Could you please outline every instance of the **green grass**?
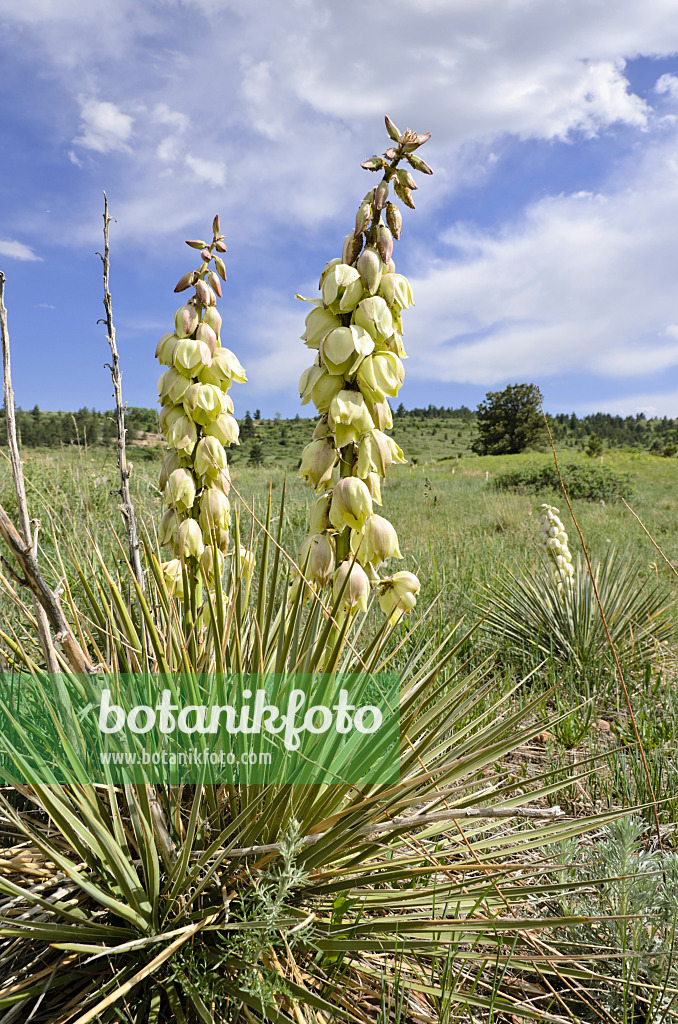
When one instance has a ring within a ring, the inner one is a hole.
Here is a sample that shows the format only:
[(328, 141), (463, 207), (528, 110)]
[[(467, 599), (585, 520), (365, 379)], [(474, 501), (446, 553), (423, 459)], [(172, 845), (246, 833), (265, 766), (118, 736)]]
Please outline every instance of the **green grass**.
[[(480, 595), (508, 571), (516, 575), (539, 568), (539, 513), (542, 500), (559, 506), (575, 558), (581, 546), (561, 495), (550, 491), (535, 495), (495, 491), (491, 482), (500, 473), (553, 460), (546, 452), (512, 456), (463, 457), (393, 467), (383, 490), (383, 511), (396, 526), (404, 559), (393, 567), (414, 570), (422, 580), (419, 608), (436, 601), (428, 624), (432, 638), (441, 641), (461, 619), (468, 627), (477, 621), (484, 601)], [(51, 533), (80, 552), (90, 549), (90, 537), (96, 540), (108, 565), (122, 565), (122, 555), (109, 524), (123, 537), (122, 524), (116, 509), (117, 471), (114, 452), (105, 448), (23, 451), (31, 515), (41, 520), (41, 558), (47, 580), (55, 587), (64, 573), (77, 596), (81, 583), (57, 563)], [(633, 507), (671, 562), (678, 563), (678, 500), (674, 488), (675, 462), (645, 453), (610, 453), (603, 456), (602, 464), (629, 476), (634, 489)], [(672, 651), (651, 667), (651, 678), (660, 680), (649, 698), (645, 665), (631, 672), (627, 681), (636, 707), (644, 707), (643, 740), (651, 749), (654, 768), (666, 796), (678, 789), (678, 775), (668, 754), (678, 739), (678, 724), (671, 709), (678, 703), (678, 676)], [(631, 552), (640, 566), (639, 579), (666, 584), (675, 592), (676, 579), (624, 505), (577, 500), (572, 505), (592, 560), (603, 560), (610, 547)], [(308, 512), (315, 494), (296, 474), (296, 459), (257, 469), (248, 466), (241, 450), (230, 460), (233, 484), (248, 506), (262, 519), (270, 486), (275, 504), (284, 484), (286, 492), (283, 544), (293, 553), (306, 534)], [(609, 720), (628, 744), (630, 726), (623, 694), (615, 681), (604, 690), (556, 659), (546, 658), (527, 691), (516, 694), (517, 703), (543, 690), (547, 709), (553, 718), (577, 707), (593, 688), (597, 690), (595, 715)], [(151, 526), (160, 518), (162, 503), (156, 486), (162, 448), (132, 448), (132, 492), (139, 516)], [(617, 806), (650, 799), (642, 771), (617, 771), (614, 766), (592, 778), (595, 804)], [(496, 669), (507, 689), (524, 673), (534, 670), (534, 657), (503, 659), (495, 651)], [(11, 515), (16, 509), (7, 461), (0, 464), (0, 501)], [(595, 756), (608, 750), (607, 737), (592, 727), (582, 740), (583, 754)], [(480, 630), (467, 643), (464, 655), (477, 663), (492, 652)], [(295, 436), (297, 456), (312, 434), (310, 421), (287, 422), (288, 436)], [(567, 743), (554, 738), (554, 766), (567, 763)], [(241, 510), (241, 533), (246, 540), (252, 524), (245, 508)], [(15, 611), (7, 608), (8, 623), (19, 625)], [(399, 656), (406, 661), (410, 647), (405, 642)], [(623, 756), (638, 760), (632, 747)], [(675, 800), (670, 820), (678, 820)], [(278, 430), (274, 420), (265, 429)]]
[[(575, 557), (580, 544), (562, 496), (551, 490), (536, 495), (497, 490), (491, 485), (499, 473), (552, 462), (548, 453), (495, 457), (432, 457), (438, 443), (432, 434), (428, 459), (393, 468), (383, 489), (384, 512), (396, 526), (405, 558), (395, 567), (415, 570), (423, 583), (418, 611), (435, 601), (423, 634), (403, 643), (393, 667), (414, 661), (423, 645), (447, 639), (461, 618), (469, 628), (478, 620), (482, 588), (492, 588), (500, 576), (539, 569), (539, 514), (542, 501), (559, 506)], [(621, 690), (615, 679), (605, 688), (593, 687), (577, 667), (547, 655), (536, 671), (532, 652), (508, 657), (479, 629), (458, 650), (456, 664), (475, 670), (488, 658), (492, 693), (478, 692), (456, 723), (472, 737), (497, 715), (498, 700), (503, 701), (502, 718), (524, 713), (551, 723), (544, 733), (512, 748), (483, 770), (483, 783), (519, 793), (568, 781), (566, 786), (543, 798), (577, 816), (649, 802), (650, 792)], [(55, 588), (65, 576), (76, 602), (84, 605), (81, 585), (67, 558), (59, 564), (54, 537), (63, 553), (71, 546), (83, 561), (96, 543), (109, 570), (119, 566), (125, 580), (123, 557), (110, 525), (125, 544), (117, 502), (118, 473), (112, 449), (98, 447), (89, 449), (23, 450), (30, 514), (41, 521), (40, 560), (49, 583)], [(674, 753), (678, 739), (678, 682), (674, 650), (666, 649), (651, 662), (631, 668), (627, 680), (655, 792), (662, 800), (659, 815), (663, 826), (678, 824), (678, 776)], [(305, 534), (313, 492), (295, 475), (299, 454), (313, 433), (310, 422), (286, 423), (285, 455), (259, 469), (247, 465), (247, 444), (231, 460), (233, 484), (245, 503), (240, 508), (241, 533), (246, 544), (251, 524), (248, 507), (263, 520), (270, 487), (275, 508), (284, 485), (286, 492), (283, 544), (293, 552)], [(633, 507), (672, 562), (678, 562), (678, 499), (673, 496), (674, 461), (640, 453), (608, 453), (601, 464), (630, 477), (634, 491)], [(611, 547), (634, 552), (641, 580), (660, 581), (675, 590), (675, 578), (623, 504), (576, 500), (573, 507), (593, 560), (603, 559)], [(152, 529), (163, 505), (156, 484), (163, 449), (131, 445), (132, 493), (140, 518)], [(176, 985), (207, 985), (197, 959), (176, 962)], [(5, 631), (15, 630), (26, 646), (32, 642), (15, 608), (5, 601), (0, 609)], [(0, 463), (0, 502), (13, 517), (16, 509), (7, 460)], [(397, 991), (384, 988), (384, 1020), (393, 1018)], [(261, 442), (268, 463), (271, 435), (283, 428), (273, 420)], [(412, 455), (406, 436), (393, 431), (408, 456)], [(590, 459), (568, 453), (567, 458), (590, 466)], [(577, 710), (592, 693), (592, 711)], [(654, 815), (645, 807), (644, 820), (652, 827)], [(440, 982), (440, 992), (449, 994), (455, 986)], [(522, 677), (533, 670), (531, 682), (518, 686)], [(609, 722), (609, 731), (602, 732), (597, 720)], [(215, 988), (213, 999), (227, 997)], [(419, 438), (422, 453), (429, 439)]]

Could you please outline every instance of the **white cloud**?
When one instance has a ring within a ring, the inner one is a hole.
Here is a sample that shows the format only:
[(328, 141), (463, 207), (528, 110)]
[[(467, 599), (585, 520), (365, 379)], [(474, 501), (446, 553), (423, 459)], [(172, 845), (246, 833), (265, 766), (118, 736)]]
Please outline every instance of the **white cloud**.
[(647, 418), (666, 416), (670, 418), (675, 418), (678, 407), (678, 390), (674, 391), (650, 392), (635, 393), (628, 396), (614, 397), (579, 404), (576, 409), (579, 414), (584, 415), (600, 411), (623, 416), (635, 416), (642, 412)]
[[(245, 5), (231, 0), (118, 0), (114, 5), (101, 0), (28, 0), (20, 5), (0, 0), (8, 40), (34, 56), (67, 94), (107, 97), (84, 100), (77, 142), (94, 153), (124, 152), (126, 159), (115, 171), (120, 235), (141, 239), (159, 224), (142, 214), (160, 193), (164, 210), (162, 229), (171, 232), (179, 221), (203, 217), (203, 195), (189, 186), (197, 179), (215, 185), (230, 184), (222, 212), (250, 210), (247, 237), (254, 240), (271, 220), (312, 228), (347, 212), (362, 185), (356, 165), (382, 142), (380, 120), (386, 110), (401, 125), (434, 131), (437, 173), (423, 205), (434, 205), (472, 175), (493, 174), (492, 144), (508, 134), (521, 138), (568, 139), (599, 134), (615, 123), (642, 129), (648, 124), (648, 106), (628, 89), (623, 62), (634, 55), (678, 52), (678, 25), (672, 0), (624, 0), (611, 5), (582, 0), (514, 2), (485, 0), (391, 0), (386, 26), (382, 7), (352, 0), (339, 5), (327, 2), (254, 0)], [(205, 64), (205, 45), (220, 60)], [(77, 225), (69, 237), (83, 241)], [(125, 219), (126, 207), (136, 212), (135, 219)], [(356, 162), (345, 161), (350, 148)]]
[(84, 98), (80, 98), (81, 112), (80, 134), (73, 139), (74, 143), (103, 154), (118, 150), (125, 150), (132, 133), (133, 117), (124, 113), (112, 102)]
[(522, 217), (494, 232), (475, 231), (460, 225), (445, 233), (442, 240), (455, 247), (454, 257), (429, 261), (413, 279), (417, 307), (409, 313), (406, 329), (415, 377), (489, 385), (512, 379), (540, 379), (563, 373), (633, 378), (678, 368), (678, 308), (673, 269), (678, 263), (678, 238), (672, 227), (678, 217), (678, 135), (649, 146), (643, 158), (625, 170), (604, 194), (579, 193), (543, 199), (530, 205)]
[(0, 256), (23, 261), (41, 261), (43, 258), (35, 254), (31, 248), (23, 243), (9, 239), (3, 240), (0, 239)]
[[(427, 155), (437, 172), (422, 190), (416, 223), (433, 233), (446, 199), (460, 186), (502, 174), (504, 139), (583, 141), (619, 125), (636, 133), (637, 153), (594, 193), (586, 192), (543, 198), (494, 232), (456, 226), (435, 261), (422, 253), (416, 278), (416, 306), (405, 323), (410, 376), (482, 383), (579, 371), (628, 379), (678, 366), (674, 270), (678, 255), (672, 227), (678, 214), (678, 147), (671, 118), (657, 116), (629, 87), (625, 62), (637, 56), (678, 53), (678, 21), (673, 0), (616, 0), (615, 4), (570, 0), (393, 0), (387, 5), (318, 0), (145, 0), (0, 0), (6, 44), (19, 48), (54, 88), (39, 92), (63, 154), (94, 177), (105, 168), (119, 239), (146, 245), (148, 237), (197, 230), (219, 210), (230, 246), (258, 246), (265, 262), (289, 258), (291, 243), (318, 249), (318, 267), (335, 251), (322, 238), (328, 222), (339, 245), (369, 179), (357, 164), (385, 142), (380, 121), (386, 110), (400, 126), (434, 131)], [(297, 337), (301, 314), (281, 314), (279, 298), (269, 303), (279, 328), (258, 320), (253, 366), (271, 390), (295, 381), (306, 357)], [(47, 228), (52, 238), (80, 244), (100, 239), (101, 221), (77, 174), (78, 190), (68, 197), (68, 232), (56, 214)], [(678, 76), (662, 75), (652, 98), (660, 113), (675, 109)], [(87, 154), (67, 150), (74, 135)], [(121, 160), (98, 159), (119, 152)]]
[(226, 168), (222, 161), (209, 160), (188, 154), (185, 158), (185, 164), (191, 171), (198, 180), (214, 186), (224, 186), (226, 177)]
[(251, 298), (247, 327), (248, 342), (246, 347), (237, 352), (245, 367), (252, 392), (264, 395), (285, 390), (296, 395), (296, 387), (302, 371), (313, 362), (315, 353), (309, 351), (299, 339), (304, 327), (304, 318), (310, 309), (297, 300), (288, 298), (284, 299), (276, 292), (260, 288)]

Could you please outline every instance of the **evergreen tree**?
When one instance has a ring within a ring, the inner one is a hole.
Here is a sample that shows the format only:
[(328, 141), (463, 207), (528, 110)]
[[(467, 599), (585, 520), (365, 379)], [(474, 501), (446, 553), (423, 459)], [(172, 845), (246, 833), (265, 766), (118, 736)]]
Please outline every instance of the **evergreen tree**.
[(472, 449), (480, 454), (516, 454), (542, 441), (544, 436), (544, 424), (540, 409), (541, 396), (536, 384), (511, 384), (499, 392), (488, 392), (484, 401), (479, 404), (477, 412), (477, 420), (479, 435)]

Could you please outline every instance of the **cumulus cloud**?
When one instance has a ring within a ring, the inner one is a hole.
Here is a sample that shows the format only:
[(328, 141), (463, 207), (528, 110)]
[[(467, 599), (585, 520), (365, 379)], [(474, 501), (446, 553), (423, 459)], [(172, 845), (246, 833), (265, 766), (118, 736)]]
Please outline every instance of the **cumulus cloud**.
[(133, 117), (122, 112), (116, 104), (110, 102), (81, 98), (81, 113), (80, 134), (74, 138), (73, 142), (85, 148), (104, 154), (117, 150), (128, 150), (127, 144), (132, 134)]
[(201, 181), (214, 186), (224, 186), (226, 177), (226, 167), (222, 162), (206, 159), (189, 154), (185, 158), (185, 163), (197, 180)]
[(565, 194), (533, 202), (518, 219), (490, 232), (457, 225), (440, 238), (452, 248), (451, 256), (431, 261), (413, 282), (417, 307), (409, 314), (409, 347), (413, 355), (412, 371), (417, 377), (478, 384), (496, 384), (517, 377), (537, 380), (563, 373), (591, 373), (610, 378), (636, 378), (678, 367), (678, 312), (673, 269), (678, 262), (678, 239), (672, 227), (678, 214), (678, 135), (672, 134), (646, 149), (644, 158), (627, 168), (605, 192)]
[[(358, 163), (381, 144), (384, 111), (401, 126), (434, 132), (429, 155), (436, 172), (419, 194), (416, 229), (433, 236), (460, 184), (500, 182), (506, 139), (579, 145), (619, 128), (638, 143), (636, 152), (592, 192), (543, 196), (491, 231), (460, 223), (438, 240), (436, 256), (417, 259), (416, 304), (406, 323), (410, 376), (491, 385), (510, 379), (589, 371), (623, 381), (678, 366), (673, 270), (678, 252), (671, 228), (678, 213), (676, 111), (678, 76), (663, 74), (646, 101), (628, 84), (627, 61), (678, 52), (678, 21), (673, 0), (616, 0), (616, 4), (536, 0), (389, 0), (387, 25), (382, 6), (347, 0), (340, 5), (324, 0), (181, 0), (25, 0), (20, 5), (0, 0), (4, 46), (12, 49), (44, 80), (39, 105), (73, 182), (66, 214), (53, 216), (43, 228), (58, 245), (100, 242), (101, 220), (81, 182), (99, 190), (104, 169), (109, 194), (115, 196), (116, 237), (134, 245), (209, 223), (218, 208), (233, 252), (252, 246), (262, 252), (259, 280), (274, 263), (289, 262), (295, 244), (318, 254), (318, 266), (328, 257), (328, 232), (340, 244), (367, 184)], [(303, 352), (296, 325), (287, 348), (249, 320), (256, 372), (274, 388), (296, 381), (298, 367), (288, 353)], [(286, 298), (268, 302), (287, 332)], [(17, 220), (6, 227), (19, 238), (28, 228)]]
[[(249, 239), (271, 219), (313, 229), (346, 212), (353, 202), (358, 160), (373, 151), (385, 110), (401, 125), (434, 131), (439, 170), (424, 203), (436, 205), (468, 177), (468, 165), (492, 173), (486, 160), (495, 139), (507, 136), (557, 140), (596, 136), (615, 123), (645, 129), (650, 114), (646, 103), (629, 89), (624, 60), (642, 53), (658, 54), (678, 51), (678, 25), (671, 0), (646, 0), (640, 13), (636, 0), (620, 0), (614, 5), (592, 5), (589, 0), (567, 0), (559, 4), (472, 0), (451, 4), (437, 0), (391, 0), (385, 37), (382, 8), (348, 0), (340, 6), (326, 2), (253, 0), (249, 3), (118, 0), (114, 6), (101, 0), (29, 0), (19, 6), (0, 0), (8, 38), (41, 54), (42, 63), (68, 93), (101, 97), (83, 100), (76, 142), (94, 154), (125, 153), (126, 159), (116, 170), (120, 233), (142, 239), (150, 229), (173, 231), (189, 202), (195, 219), (203, 216), (203, 197), (186, 186), (197, 178), (215, 187), (230, 185), (222, 210), (250, 208)], [(160, 227), (142, 212), (134, 220), (124, 218), (125, 207), (139, 211), (161, 190), (165, 215)], [(356, 44), (356, 24), (362, 40), (384, 37), (384, 44), (368, 50)], [(204, 64), (206, 34), (220, 61)], [(352, 173), (343, 159), (348, 143), (358, 156)], [(480, 159), (478, 146), (488, 147)]]
[(30, 247), (18, 241), (6, 239), (4, 240), (0, 239), (0, 256), (23, 261), (41, 261), (42, 257), (36, 255)]

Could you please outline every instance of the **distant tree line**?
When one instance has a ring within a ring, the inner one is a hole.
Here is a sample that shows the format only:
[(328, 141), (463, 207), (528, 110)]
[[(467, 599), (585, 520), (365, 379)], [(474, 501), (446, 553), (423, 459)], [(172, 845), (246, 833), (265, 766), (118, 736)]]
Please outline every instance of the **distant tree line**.
[[(678, 418), (648, 418), (642, 412), (624, 417), (615, 414), (598, 412), (579, 417), (573, 413), (546, 414), (554, 441), (584, 450), (590, 447), (592, 455), (609, 448), (625, 448), (644, 449), (661, 454), (674, 455), (678, 450)], [(503, 448), (506, 452), (523, 450), (526, 445), (543, 443), (547, 440), (542, 419), (533, 395), (534, 385), (514, 385), (496, 393), (490, 392), (475, 411), (463, 405), (459, 408), (428, 407), (406, 410), (402, 404), (394, 411), (394, 419), (402, 421), (409, 419), (447, 419), (467, 422), (476, 427), (482, 436), (484, 427), (489, 440), (487, 451), (492, 450), (493, 433), (502, 433), (493, 420), (505, 421), (513, 399), (523, 399), (523, 408), (518, 412), (528, 420), (528, 440), (522, 439), (516, 444), (509, 443)], [(516, 424), (509, 424), (509, 437)], [(479, 442), (475, 448), (485, 447)], [(593, 445), (588, 444), (593, 436)]]
[[(579, 417), (573, 412), (547, 416), (554, 442), (586, 451), (593, 455), (612, 448), (631, 448), (648, 450), (665, 456), (678, 453), (678, 418), (648, 418), (642, 413), (624, 417), (607, 413), (594, 413)], [(17, 409), (17, 423), (21, 444), (28, 447), (56, 447), (86, 443), (91, 446), (112, 444), (116, 437), (115, 416), (112, 410), (102, 412), (84, 407), (74, 412), (43, 411), (36, 405), (31, 410)], [(480, 433), (483, 410), (487, 411), (489, 395), (496, 397), (489, 405), (492, 410), (496, 404), (504, 412), (505, 400), (513, 388), (508, 388), (501, 392), (489, 394), (476, 411), (462, 405), (456, 408), (430, 405), (424, 408), (406, 409), (401, 402), (393, 412), (394, 422), (404, 425), (409, 421), (440, 423), (455, 421), (473, 436)], [(275, 423), (281, 446), (286, 438), (289, 425), (300, 423), (299, 415), (287, 420), (277, 415), (275, 419), (262, 420), (261, 410), (256, 409), (253, 414), (248, 411), (240, 420), (241, 442), (254, 444), (260, 425), (265, 432), (257, 441), (263, 442)], [(156, 409), (129, 407), (126, 411), (128, 442), (132, 443), (145, 433), (158, 431), (158, 415)], [(6, 444), (5, 417), (4, 409), (0, 407), (0, 445)], [(545, 441), (545, 431), (534, 422), (537, 445)], [(513, 387), (531, 389), (531, 384)]]
[[(75, 412), (63, 412), (43, 411), (36, 405), (30, 410), (16, 409), (17, 431), (21, 445), (29, 447), (57, 447), (76, 444), (107, 445), (115, 441), (116, 437), (115, 415), (113, 411), (100, 412), (84, 407)], [(133, 442), (144, 432), (156, 432), (158, 428), (158, 415), (156, 410), (134, 407), (126, 409), (126, 423), (128, 431), (128, 441)], [(6, 444), (5, 411), (3, 407), (0, 411), (0, 444)]]
[(463, 405), (458, 408), (453, 408), (437, 407), (431, 404), (424, 408), (415, 408), (407, 410), (401, 402), (393, 414), (394, 418), (401, 418), (412, 417), (410, 418), (450, 419), (468, 421), (475, 420), (476, 416), (475, 412)]

